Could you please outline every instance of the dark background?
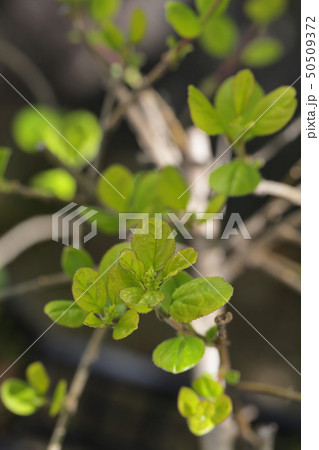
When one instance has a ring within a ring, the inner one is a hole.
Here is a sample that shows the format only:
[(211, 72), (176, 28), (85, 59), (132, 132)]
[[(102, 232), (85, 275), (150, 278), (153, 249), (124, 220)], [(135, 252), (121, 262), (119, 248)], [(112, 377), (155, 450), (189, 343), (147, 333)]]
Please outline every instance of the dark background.
[[(151, 364), (151, 352), (159, 342), (174, 333), (149, 314), (142, 319), (139, 331), (123, 342), (115, 343), (107, 342), (81, 401), (78, 414), (72, 422), (65, 449), (154, 450), (166, 448), (171, 449), (195, 450), (199, 448), (198, 440), (189, 433), (184, 420), (179, 415), (176, 408), (176, 396), (179, 386), (189, 382), (189, 373), (177, 376), (165, 374)], [(68, 109), (87, 108), (99, 115), (103, 97), (101, 86), (91, 60), (83, 48), (67, 41), (69, 26), (63, 14), (63, 7), (53, 0), (1, 0), (0, 5), (0, 71), (32, 102), (37, 101), (25, 80), (12, 67), (18, 57), (15, 48), (32, 60), (46, 77), (60, 107)], [(246, 271), (235, 283), (236, 303), (242, 312), (296, 367), (300, 367), (300, 299), (296, 293), (260, 271)], [(71, 298), (69, 288), (60, 288), (8, 300), (0, 305), (0, 371), (4, 371), (51, 322), (42, 313), (44, 303), (57, 298)], [(242, 372), (242, 378), (299, 388), (299, 376), (238, 316), (229, 328), (233, 366)], [(91, 330), (69, 331), (56, 326), (51, 329), (6, 375), (23, 377), (24, 370), (28, 363), (41, 358), (55, 381), (62, 376), (70, 380), (84, 344)], [(285, 43), (285, 56), (279, 63), (253, 72), (266, 92), (282, 84), (291, 84), (300, 74), (299, 52), (300, 48), (300, 2), (291, 1), (288, 13), (271, 27), (270, 33)], [(9, 145), (14, 151), (8, 170), (8, 178), (15, 178), (24, 183), (35, 173), (49, 166), (40, 156), (30, 156), (17, 149), (11, 136), (11, 124), (14, 116), (26, 103), (0, 78), (0, 117), (1, 145)], [(0, 405), (0, 449), (42, 449), (49, 438), (54, 423), (44, 410), (26, 419), (14, 416)], [(185, 108), (187, 85), (192, 84), (198, 85), (201, 79), (214, 71), (220, 62), (197, 50), (184, 61), (180, 70), (170, 73), (156, 86), (180, 115)], [(245, 395), (243, 401), (251, 401), (259, 407), (258, 423), (275, 422), (280, 425), (276, 449), (299, 449), (299, 407), (284, 401)], [(61, 244), (48, 242), (29, 249), (7, 268), (11, 283), (31, 279), (39, 275), (60, 271)], [(118, 21), (125, 24), (130, 9), (136, 4), (143, 5), (149, 17), (149, 31), (143, 48), (148, 58), (146, 71), (156, 62), (165, 48), (165, 40), (170, 31), (164, 17), (163, 0), (125, 1)], [(55, 212), (60, 206), (8, 196), (0, 195), (0, 235), (27, 217)], [(137, 168), (138, 143), (124, 122), (108, 144), (107, 154), (103, 155), (105, 167), (116, 161), (133, 168)], [(263, 169), (265, 177), (280, 180), (300, 156), (299, 138)], [(100, 234), (87, 246), (97, 262), (115, 239)], [(249, 197), (233, 204), (232, 208), (246, 217), (263, 205), (263, 200)], [(242, 13), (242, 2), (233, 2), (229, 11), (243, 32), (249, 24)], [(299, 262), (299, 250), (296, 248), (285, 248), (285, 252)], [(43, 104), (51, 101), (50, 93), (44, 92)], [(249, 149), (259, 148), (264, 140), (258, 140)], [(14, 46), (10, 51), (5, 47), (8, 43)], [(300, 96), (300, 82), (295, 86)], [(245, 443), (239, 448), (249, 448)]]

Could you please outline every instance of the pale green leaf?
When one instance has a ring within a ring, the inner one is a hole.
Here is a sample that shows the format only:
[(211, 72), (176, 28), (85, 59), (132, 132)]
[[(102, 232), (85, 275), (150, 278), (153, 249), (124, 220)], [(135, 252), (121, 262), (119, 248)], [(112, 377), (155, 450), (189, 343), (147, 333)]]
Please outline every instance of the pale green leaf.
[(60, 199), (65, 201), (69, 201), (73, 199), (76, 192), (77, 184), (73, 176), (69, 174), (66, 170), (59, 168), (55, 168), (44, 171), (37, 174), (30, 180), (30, 185), (44, 195), (55, 196)]
[[(225, 12), (225, 11), (228, 7), (230, 0), (195, 0), (195, 5), (201, 16), (205, 15), (207, 12), (211, 10), (211, 8), (215, 8), (211, 17), (215, 16), (220, 15)], [(215, 7), (213, 6), (216, 5)]]
[(136, 253), (132, 250), (126, 249), (122, 251), (119, 259), (119, 263), (123, 269), (130, 271), (134, 276), (137, 280), (141, 281), (145, 272), (145, 268), (143, 262), (138, 259)]
[(94, 328), (99, 328), (101, 329), (105, 327), (107, 325), (102, 320), (95, 315), (95, 313), (91, 312), (86, 316), (86, 317), (83, 323), (83, 325)]
[(287, 10), (288, 0), (246, 0), (244, 7), (245, 14), (255, 23), (259, 25), (267, 25), (277, 19)]
[(192, 417), (188, 418), (188, 425), (190, 430), (193, 434), (197, 436), (201, 436), (208, 433), (213, 429), (215, 425), (213, 422), (211, 417), (213, 412), (215, 409), (214, 405), (206, 400), (202, 400), (198, 405), (196, 413)]
[(100, 275), (102, 275), (103, 278), (106, 283), (107, 281), (107, 273), (115, 264), (118, 260), (122, 251), (122, 250), (131, 248), (131, 244), (128, 242), (122, 242), (111, 247), (104, 255), (100, 263), (98, 271)]
[(119, 10), (121, 6), (122, 0), (90, 0), (88, 3), (91, 14), (94, 19), (102, 22), (111, 17), (111, 18), (115, 16)]
[(187, 248), (181, 250), (170, 257), (167, 262), (163, 270), (163, 280), (175, 276), (179, 272), (191, 266), (196, 263), (198, 253), (192, 248)]
[(215, 109), (209, 101), (198, 89), (193, 86), (189, 86), (189, 93), (188, 102), (192, 119), (195, 125), (202, 130), (211, 136), (223, 133), (223, 129), (220, 120), (219, 116)]
[(261, 67), (271, 65), (279, 60), (283, 53), (283, 47), (282, 43), (278, 40), (274, 38), (268, 37), (259, 37), (248, 44), (243, 51), (241, 57), (243, 64), (252, 67)]
[(11, 149), (10, 149), (6, 147), (0, 147), (0, 181), (3, 176), (7, 167), (8, 163), (10, 157), (12, 152)]
[(67, 391), (67, 384), (66, 380), (62, 379), (58, 383), (54, 391), (51, 404), (49, 411), (50, 418), (55, 416), (59, 413), (63, 406)]
[(175, 374), (183, 372), (190, 369), (196, 365), (204, 355), (205, 349), (205, 345), (203, 341), (196, 337), (182, 335), (175, 338), (170, 339), (163, 342), (157, 346), (153, 353), (153, 363), (164, 370)]
[(224, 58), (233, 52), (237, 43), (238, 39), (238, 31), (237, 27), (235, 23), (229, 16), (225, 16), (211, 18), (204, 27), (200, 38), (200, 42), (204, 50), (209, 54), (217, 58)]
[(233, 292), (233, 288), (220, 277), (209, 277), (207, 278), (197, 278), (177, 288), (173, 295), (173, 301), (169, 310), (170, 314), (175, 320), (186, 323), (208, 314), (218, 309), (229, 301)]
[(211, 375), (207, 374), (204, 374), (203, 376), (193, 381), (192, 386), (195, 391), (202, 397), (209, 399), (215, 399), (221, 395), (223, 395), (222, 394), (224, 390), (222, 385), (216, 381), (212, 379)]
[(139, 320), (139, 316), (137, 312), (134, 310), (129, 310), (125, 312), (125, 313), (120, 319), (118, 323), (115, 324), (113, 332), (113, 337), (115, 340), (119, 340), (124, 338), (128, 336), (135, 331), (138, 327)]
[(255, 81), (253, 73), (249, 70), (242, 70), (234, 77), (232, 85), (233, 97), (234, 104), (236, 113), (238, 116), (243, 114), (249, 106), (251, 99), (255, 86)]
[(73, 328), (81, 327), (85, 318), (87, 313), (81, 309), (79, 307), (74, 301), (70, 300), (55, 300), (50, 302), (45, 305), (44, 312), (49, 316), (51, 320), (61, 325)]
[(41, 362), (37, 361), (37, 362), (32, 363), (27, 367), (26, 372), (26, 378), (30, 385), (34, 387), (38, 392), (38, 393), (42, 395), (46, 394), (49, 388), (50, 384), (50, 379), (48, 374), (44, 366)]
[(163, 308), (166, 313), (168, 313), (172, 300), (172, 296), (174, 291), (180, 286), (192, 280), (192, 276), (185, 272), (179, 272), (178, 274), (171, 278), (170, 278), (163, 283), (160, 289), (164, 293), (165, 297), (164, 301), (161, 304), (161, 308)]
[(106, 206), (118, 212), (128, 212), (128, 205), (132, 194), (133, 184), (133, 176), (130, 171), (123, 166), (118, 164), (111, 166), (102, 173), (103, 177), (99, 177), (98, 183), (97, 192), (100, 199)]
[(209, 200), (206, 210), (206, 213), (212, 214), (216, 214), (220, 212), (223, 208), (224, 207), (227, 200), (227, 198), (225, 195), (221, 194), (218, 194), (214, 196)]
[(191, 389), (187, 387), (182, 387), (179, 392), (177, 402), (178, 409), (181, 415), (186, 418), (191, 416), (195, 414), (197, 407), (198, 406), (200, 401), (196, 393)]
[(131, 14), (130, 21), (129, 38), (131, 42), (135, 45), (140, 43), (144, 38), (146, 34), (147, 30), (147, 17), (143, 9), (141, 8), (135, 8)]
[(146, 291), (140, 287), (130, 287), (120, 291), (120, 297), (127, 306), (131, 309), (133, 309), (140, 313), (147, 313), (149, 312), (162, 301), (164, 300), (164, 295), (162, 291), (156, 290), (150, 290)]
[(106, 302), (106, 290), (104, 282), (100, 275), (91, 268), (80, 268), (76, 273), (73, 279), (72, 291), (74, 299), (76, 303), (79, 307), (85, 311), (89, 312), (100, 313), (103, 309)]
[(230, 398), (226, 395), (222, 395), (216, 399), (215, 406), (215, 413), (212, 418), (213, 424), (217, 425), (223, 422), (231, 414), (232, 410), (232, 402)]
[(180, 36), (182, 37), (191, 39), (199, 36), (201, 32), (201, 23), (199, 18), (192, 9), (188, 6), (182, 3), (173, 1), (169, 1), (165, 3), (166, 11), (166, 19)]
[(2, 383), (0, 392), (2, 401), (5, 407), (10, 411), (15, 414), (23, 416), (27, 416), (32, 414), (36, 412), (39, 408), (45, 404), (45, 398), (41, 396), (36, 390), (36, 389), (24, 381), (19, 379), (12, 378), (6, 380)]
[(182, 176), (176, 168), (171, 166), (168, 166), (160, 171), (157, 184), (157, 190), (158, 196), (161, 202), (167, 207), (177, 211), (181, 210), (185, 210), (190, 196), (189, 191), (185, 192), (187, 190), (188, 186), (186, 182)]
[(76, 272), (79, 268), (86, 267), (93, 268), (94, 264), (91, 256), (86, 250), (82, 249), (77, 249), (70, 247), (65, 247), (62, 253), (61, 264), (64, 272), (72, 279)]

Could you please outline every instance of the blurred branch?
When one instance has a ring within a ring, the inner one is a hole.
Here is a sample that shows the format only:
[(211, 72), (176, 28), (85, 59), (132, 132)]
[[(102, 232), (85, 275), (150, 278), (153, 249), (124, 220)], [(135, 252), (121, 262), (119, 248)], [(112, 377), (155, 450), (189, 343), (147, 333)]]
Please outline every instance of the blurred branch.
[(34, 95), (36, 102), (53, 106), (57, 105), (55, 94), (48, 81), (39, 69), (29, 57), (24, 53), (12, 44), (0, 38), (0, 62), (21, 78), (32, 93)]
[(22, 184), (17, 180), (9, 181), (4, 182), (0, 180), (0, 194), (9, 195), (18, 195), (27, 198), (32, 199), (36, 199), (48, 202), (52, 201), (63, 202), (67, 203), (66, 201), (62, 200), (55, 196), (51, 195), (47, 195), (43, 194), (37, 190), (29, 187)]
[(293, 203), (299, 206), (301, 205), (301, 192), (299, 188), (288, 185), (283, 183), (270, 180), (263, 179), (259, 184), (255, 190), (253, 194), (260, 196), (270, 195), (275, 197), (279, 197), (288, 200)]
[(236, 386), (238, 389), (258, 394), (262, 394), (276, 397), (288, 400), (299, 402), (301, 401), (301, 393), (291, 389), (283, 388), (262, 383), (256, 382), (244, 381), (240, 381)]
[(50, 441), (46, 450), (61, 450), (63, 443), (71, 417), (76, 414), (81, 396), (84, 390), (90, 374), (90, 370), (94, 362), (97, 358), (107, 329), (106, 328), (102, 330), (98, 329), (94, 330), (79, 363), (70, 386), (70, 388), (65, 400), (63, 409), (60, 413), (57, 421)]

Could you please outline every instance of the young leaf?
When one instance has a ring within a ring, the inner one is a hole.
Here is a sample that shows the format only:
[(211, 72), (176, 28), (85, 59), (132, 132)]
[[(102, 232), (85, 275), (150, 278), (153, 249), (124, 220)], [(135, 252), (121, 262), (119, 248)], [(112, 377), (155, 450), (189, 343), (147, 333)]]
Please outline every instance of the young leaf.
[(157, 190), (158, 196), (162, 204), (169, 208), (179, 211), (180, 210), (185, 210), (190, 196), (189, 192), (185, 192), (188, 187), (187, 183), (176, 168), (171, 166), (167, 166), (160, 171), (157, 184)]
[(5, 147), (0, 147), (0, 181), (3, 176), (7, 167), (8, 162), (12, 152), (11, 151), (9, 148)]
[(135, 45), (139, 44), (144, 38), (146, 34), (147, 28), (147, 18), (145, 13), (143, 9), (139, 8), (137, 8), (133, 10), (133, 11), (130, 18), (129, 41)]
[(230, 2), (230, 0), (220, 0), (222, 1), (216, 0), (195, 0), (195, 4), (197, 9), (201, 16), (205, 15), (212, 8), (213, 8), (216, 3), (217, 3), (217, 5), (214, 10), (213, 15), (210, 17), (216, 17), (214, 16), (220, 15), (225, 12)]
[(173, 301), (170, 308), (169, 313), (175, 320), (186, 323), (208, 314), (218, 309), (228, 302), (233, 292), (233, 288), (220, 277), (209, 277), (207, 278), (197, 278), (179, 287), (173, 294)]
[(238, 116), (242, 115), (249, 105), (251, 98), (253, 92), (255, 87), (255, 81), (253, 73), (249, 70), (242, 70), (234, 77), (232, 85), (233, 95), (233, 99), (236, 113)]
[(50, 302), (45, 305), (44, 312), (49, 316), (51, 320), (61, 325), (66, 326), (72, 328), (77, 328), (82, 326), (87, 313), (81, 309), (79, 307), (74, 301), (66, 300), (56, 300)]
[(272, 22), (280, 17), (285, 11), (288, 3), (287, 0), (247, 0), (244, 5), (244, 10), (246, 15), (254, 22), (259, 25), (266, 25)]
[(220, 167), (211, 173), (209, 180), (210, 185), (213, 190), (228, 197), (231, 196), (242, 196), (253, 192), (258, 185), (261, 179), (261, 176), (258, 170), (254, 166), (238, 159)]
[(237, 27), (235, 23), (229, 16), (225, 16), (211, 18), (204, 27), (200, 38), (200, 42), (204, 50), (209, 54), (217, 58), (224, 58), (228, 56), (234, 49), (238, 40), (238, 31)]
[(106, 206), (118, 212), (128, 212), (128, 204), (131, 197), (133, 186), (133, 176), (130, 171), (123, 166), (117, 164), (111, 166), (103, 172), (103, 178), (99, 177), (98, 183), (97, 192), (100, 199)]
[(163, 308), (166, 313), (168, 313), (172, 300), (172, 296), (174, 291), (180, 286), (192, 280), (192, 276), (185, 272), (181, 272), (174, 276), (175, 277), (170, 278), (163, 283), (160, 289), (164, 293), (165, 297), (164, 301), (161, 304), (161, 308)]
[(12, 378), (4, 381), (1, 386), (1, 392), (0, 390), (1, 399), (5, 407), (10, 411), (15, 414), (23, 416), (27, 416), (32, 414), (36, 412), (39, 408), (45, 404), (45, 400), (36, 390), (36, 389), (24, 381), (19, 379)]
[(252, 114), (252, 119), (256, 122), (252, 130), (253, 134), (256, 136), (263, 136), (277, 132), (287, 124), (293, 116), (297, 106), (296, 91), (293, 87), (283, 86), (274, 90), (259, 101)]
[(104, 233), (111, 235), (118, 234), (119, 226), (119, 219), (118, 215), (112, 214), (102, 209), (95, 206), (93, 207), (88, 206), (86, 210), (82, 214), (86, 214), (92, 210), (93, 210), (97, 213), (90, 218), (87, 219), (90, 224), (96, 221), (97, 226), (98, 230)]
[(240, 380), (241, 374), (239, 371), (235, 370), (229, 370), (224, 374), (224, 378), (226, 382), (230, 385), (237, 385)]
[(212, 430), (215, 426), (211, 418), (213, 410), (215, 409), (214, 404), (206, 400), (202, 400), (199, 404), (196, 412), (194, 416), (188, 418), (188, 425), (190, 430), (194, 435), (199, 436), (206, 434)]
[(283, 53), (283, 47), (282, 43), (278, 40), (274, 38), (268, 37), (259, 37), (248, 44), (243, 51), (241, 57), (242, 62), (246, 65), (252, 67), (262, 67), (270, 65), (278, 61)]
[(212, 327), (206, 332), (205, 337), (208, 342), (212, 343), (214, 342), (216, 338), (218, 333), (218, 329), (217, 325), (216, 325)]
[(94, 263), (89, 253), (83, 249), (76, 249), (72, 247), (64, 247), (62, 254), (61, 264), (64, 272), (72, 279), (76, 272), (79, 268), (86, 267), (93, 268)]
[(201, 23), (199, 18), (192, 9), (188, 6), (182, 3), (173, 1), (169, 1), (165, 3), (166, 11), (166, 19), (181, 37), (190, 39), (195, 38), (199, 36), (201, 32)]
[(134, 310), (127, 310), (123, 316), (122, 316), (117, 324), (115, 324), (113, 332), (113, 337), (115, 340), (119, 340), (125, 338), (135, 331), (138, 327), (139, 320), (139, 316), (137, 312)]
[(92, 312), (90, 312), (86, 317), (83, 323), (85, 325), (89, 327), (95, 328), (99, 328), (101, 329), (105, 327), (106, 326), (105, 322), (104, 322), (100, 319)]
[(67, 384), (66, 380), (62, 379), (58, 382), (58, 383), (54, 391), (51, 405), (49, 410), (49, 414), (51, 418), (57, 415), (60, 411), (63, 405), (66, 396), (67, 390)]
[(123, 0), (90, 0), (88, 3), (92, 17), (96, 20), (99, 21), (104, 21), (108, 18), (110, 18), (114, 17), (117, 13), (121, 5), (122, 1)]
[(122, 251), (119, 259), (119, 263), (123, 269), (130, 271), (134, 276), (137, 280), (141, 281), (145, 272), (145, 268), (143, 262), (138, 259), (136, 253), (132, 250), (126, 249)]
[(206, 209), (206, 213), (215, 214), (219, 213), (223, 208), (227, 200), (227, 198), (225, 195), (221, 194), (216, 194), (218, 195), (215, 195), (210, 199)]
[(197, 89), (193, 86), (189, 86), (189, 93), (188, 102), (192, 119), (195, 125), (202, 130), (211, 136), (223, 133), (223, 129), (218, 115), (215, 109), (206, 97)]
[(178, 409), (181, 415), (186, 418), (194, 415), (198, 406), (200, 401), (196, 393), (191, 389), (187, 387), (182, 387), (179, 392), (178, 397), (177, 403)]
[(40, 191), (42, 194), (52, 196), (52, 195), (62, 200), (68, 201), (72, 200), (76, 192), (77, 185), (75, 179), (64, 169), (57, 168), (55, 169), (50, 169), (39, 173), (33, 177), (30, 181), (30, 185), (34, 188)]
[(187, 248), (181, 250), (170, 257), (167, 262), (163, 270), (163, 280), (175, 276), (179, 272), (187, 268), (196, 263), (198, 253), (192, 248)]
[(132, 237), (132, 249), (136, 252), (137, 256), (144, 264), (146, 271), (152, 266), (156, 272), (163, 269), (169, 257), (174, 253), (175, 247), (175, 240), (172, 236), (172, 231), (168, 224), (158, 219), (151, 218), (143, 220), (136, 228)]
[(140, 287), (130, 287), (120, 291), (120, 297), (123, 301), (129, 308), (133, 309), (139, 313), (148, 313), (158, 304), (164, 299), (164, 295), (161, 291), (157, 290), (152, 290), (146, 291)]
[(129, 249), (131, 248), (131, 244), (127, 242), (123, 242), (115, 245), (110, 248), (104, 255), (100, 263), (98, 272), (103, 278), (106, 283), (107, 281), (107, 273), (115, 264), (118, 260), (122, 251), (125, 249)]
[(88, 268), (80, 268), (76, 273), (73, 279), (72, 292), (76, 303), (79, 307), (85, 311), (89, 312), (100, 313), (103, 309), (106, 302), (106, 290), (105, 285), (103, 280), (99, 274), (92, 269)]
[(215, 413), (212, 418), (212, 422), (213, 421), (215, 425), (217, 425), (223, 422), (231, 414), (232, 410), (232, 403), (230, 398), (226, 395), (222, 395), (216, 399), (215, 406)]
[(105, 44), (109, 47), (116, 52), (121, 53), (122, 50), (125, 43), (125, 40), (124, 35), (119, 27), (114, 24), (113, 22), (108, 21), (104, 24), (103, 31), (103, 36)]
[(208, 374), (204, 374), (203, 376), (193, 381), (192, 386), (195, 391), (202, 397), (209, 399), (214, 399), (218, 398), (222, 394), (224, 390), (222, 385), (216, 381), (212, 379), (212, 377)]
[(46, 394), (49, 388), (50, 384), (50, 379), (48, 374), (45, 368), (41, 362), (34, 362), (27, 367), (26, 372), (26, 378), (30, 385), (36, 389), (38, 393), (42, 395)]
[(196, 365), (204, 355), (205, 349), (205, 345), (203, 341), (196, 337), (182, 335), (175, 338), (170, 339), (163, 342), (157, 346), (153, 353), (153, 363), (164, 370), (175, 374), (183, 372), (190, 369)]

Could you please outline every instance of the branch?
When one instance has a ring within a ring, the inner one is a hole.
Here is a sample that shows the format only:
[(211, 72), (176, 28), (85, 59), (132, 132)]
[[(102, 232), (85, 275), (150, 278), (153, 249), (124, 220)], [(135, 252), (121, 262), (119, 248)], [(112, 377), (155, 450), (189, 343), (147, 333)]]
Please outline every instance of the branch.
[(288, 200), (296, 205), (301, 206), (301, 192), (299, 188), (295, 187), (279, 182), (268, 180), (262, 180), (257, 187), (254, 192), (255, 195), (261, 196), (270, 195)]
[(18, 195), (30, 199), (35, 199), (47, 202), (54, 201), (60, 202), (67, 203), (67, 202), (53, 195), (48, 194), (48, 195), (43, 194), (37, 190), (29, 187), (22, 184), (18, 181), (14, 180), (15, 181), (0, 181), (0, 194), (11, 195)]
[(97, 358), (99, 354), (103, 339), (107, 330), (106, 328), (102, 330), (98, 329), (94, 330), (83, 354), (72, 381), (69, 391), (65, 400), (64, 408), (60, 413), (55, 427), (47, 448), (47, 450), (61, 450), (63, 443), (71, 417), (77, 412), (79, 402), (86, 385), (92, 365)]
[(253, 392), (257, 394), (262, 394), (276, 397), (288, 400), (299, 402), (301, 401), (301, 393), (293, 390), (279, 387), (257, 382), (244, 381), (240, 381), (236, 386), (238, 389), (246, 391)]

